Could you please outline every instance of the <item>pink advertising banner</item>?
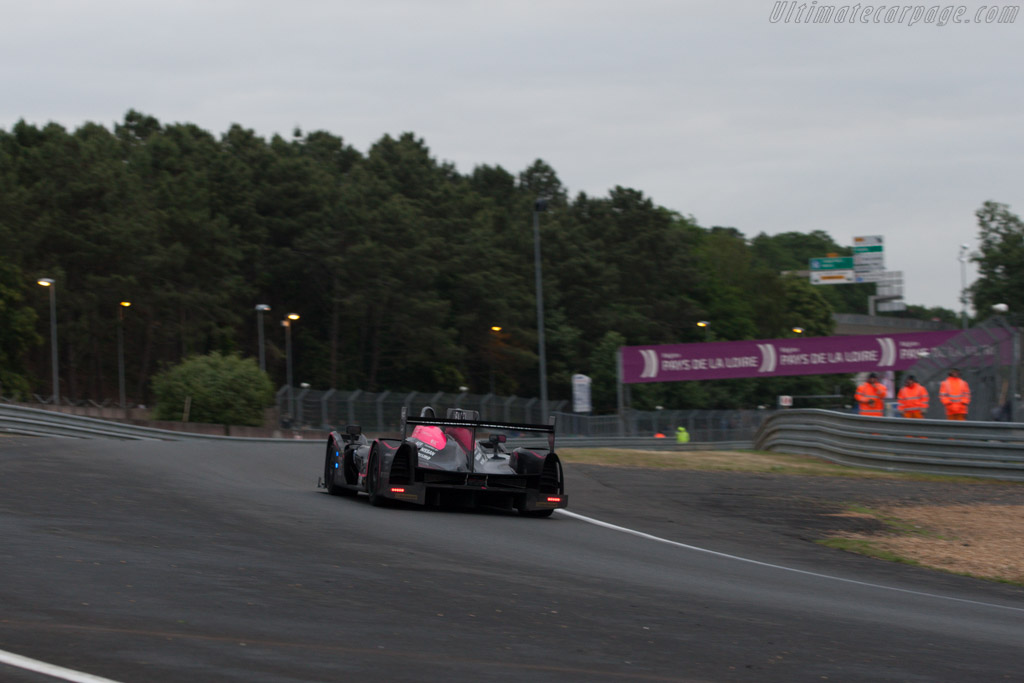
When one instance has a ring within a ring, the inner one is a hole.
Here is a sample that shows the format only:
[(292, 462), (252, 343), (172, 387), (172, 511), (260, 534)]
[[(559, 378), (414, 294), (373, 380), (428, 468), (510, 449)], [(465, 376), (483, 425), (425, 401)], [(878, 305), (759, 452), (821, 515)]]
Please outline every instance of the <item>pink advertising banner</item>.
[(623, 383), (639, 383), (843, 373), (898, 371), (911, 367), (921, 358), (934, 354), (939, 357), (950, 350), (938, 348), (952, 338), (962, 333), (958, 329), (915, 333), (799, 338), (620, 347)]

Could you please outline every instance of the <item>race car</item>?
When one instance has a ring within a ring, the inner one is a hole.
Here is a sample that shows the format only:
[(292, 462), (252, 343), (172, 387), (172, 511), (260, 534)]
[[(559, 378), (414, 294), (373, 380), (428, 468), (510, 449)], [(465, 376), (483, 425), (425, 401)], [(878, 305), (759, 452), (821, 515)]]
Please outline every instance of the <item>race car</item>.
[[(410, 417), (403, 408), (401, 423), (402, 437), (367, 439), (359, 426), (349, 425), (343, 434), (333, 430), (328, 438), (323, 476), (317, 485), (333, 495), (356, 495), (365, 491), (371, 504), (377, 506), (396, 501), (435, 506), (466, 505), (513, 509), (526, 516), (547, 517), (556, 509), (567, 507), (562, 465), (554, 449), (555, 424), (544, 425), (481, 421), (477, 411), (450, 408), (444, 418), (435, 417), (433, 409), (426, 406), (418, 417)], [(508, 447), (509, 436), (546, 438), (547, 448)]]

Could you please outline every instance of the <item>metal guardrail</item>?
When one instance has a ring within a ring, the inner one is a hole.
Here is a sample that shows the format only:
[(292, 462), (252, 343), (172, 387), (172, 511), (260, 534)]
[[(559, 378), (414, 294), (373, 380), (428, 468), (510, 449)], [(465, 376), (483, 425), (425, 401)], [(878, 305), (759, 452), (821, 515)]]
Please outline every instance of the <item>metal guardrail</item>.
[[(893, 470), (972, 476), (1024, 481), (1024, 423), (972, 422), (951, 422), (939, 420), (915, 420), (868, 417), (824, 410), (800, 409), (776, 412), (759, 429), (753, 442), (740, 440), (677, 444), (673, 438), (593, 436), (556, 436), (556, 448), (610, 448), (667, 451), (759, 449), (818, 456), (842, 464)], [(290, 438), (257, 438), (201, 434), (146, 427), (20, 406), (0, 405), (0, 432), (66, 438), (175, 441), (192, 440), (239, 442), (296, 442)], [(543, 439), (534, 444), (524, 439), (523, 445), (544, 446)]]
[[(206, 440), (265, 442), (294, 442), (295, 438), (259, 438), (201, 434), (139, 426), (45, 410), (0, 404), (0, 432), (37, 436), (87, 439), (148, 440), (176, 441), (197, 439)], [(589, 437), (567, 436), (556, 438), (556, 446), (563, 448), (612, 448), (646, 450), (750, 449), (752, 441), (730, 441), (678, 444), (674, 438), (636, 437)], [(515, 444), (530, 447), (546, 447), (546, 438), (533, 439), (517, 439)]]
[(1024, 482), (1024, 423), (986, 422), (870, 417), (824, 410), (802, 409), (777, 412), (763, 424), (754, 437), (755, 449), (817, 456), (846, 465), (901, 471), (994, 478)]
[(194, 433), (139, 426), (94, 418), (26, 407), (0, 404), (0, 432), (34, 436), (92, 439), (102, 438), (121, 440), (160, 440), (167, 441), (190, 440), (217, 440), (258, 442), (263, 441), (281, 441), (290, 439), (235, 437)]

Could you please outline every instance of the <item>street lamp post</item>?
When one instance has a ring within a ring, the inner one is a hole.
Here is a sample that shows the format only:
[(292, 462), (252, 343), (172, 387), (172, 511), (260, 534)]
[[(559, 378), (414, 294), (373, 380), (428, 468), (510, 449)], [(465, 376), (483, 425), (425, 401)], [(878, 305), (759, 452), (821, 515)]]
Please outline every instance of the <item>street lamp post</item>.
[(258, 343), (258, 349), (259, 367), (262, 372), (266, 372), (264, 335), (263, 313), (271, 310), (271, 306), (264, 304), (260, 304), (254, 307), (257, 313)]
[(55, 281), (50, 278), (39, 278), (36, 283), (49, 289), (50, 309), (51, 345), (52, 385), (52, 390), (53, 394), (52, 399), (55, 406), (60, 404), (59, 383), (58, 349), (57, 336), (55, 296)]
[(791, 328), (794, 333), (798, 335), (802, 335), (805, 331), (804, 328), (798, 326), (794, 326), (796, 327)]
[(969, 250), (969, 245), (965, 243), (960, 246), (960, 251), (958, 259), (961, 265), (961, 279), (962, 329), (967, 329), (967, 304), (966, 281), (966, 269), (967, 257)]
[(705, 320), (701, 320), (696, 323), (696, 325), (704, 330), (705, 336), (705, 341), (709, 341), (710, 329), (710, 323)]
[(291, 327), (292, 322), (297, 321), (301, 317), (297, 314), (291, 312), (281, 324), (285, 328), (286, 338), (286, 376), (288, 400), (289, 419), (294, 419), (295, 412), (293, 388)]
[(538, 339), (539, 373), (542, 422), (548, 420), (548, 399), (544, 326), (543, 292), (542, 287), (541, 254), (539, 224), (539, 214), (547, 209), (547, 198), (541, 197), (534, 202), (533, 215), (535, 274)]
[(490, 393), (495, 394), (495, 372), (496, 350), (496, 338), (503, 328), (498, 325), (492, 325), (490, 329), (492, 333), (490, 340)]
[(124, 310), (132, 304), (127, 301), (120, 301), (118, 320), (118, 365), (119, 387), (119, 403), (122, 410), (126, 409), (125, 371), (124, 356), (124, 343), (123, 334)]

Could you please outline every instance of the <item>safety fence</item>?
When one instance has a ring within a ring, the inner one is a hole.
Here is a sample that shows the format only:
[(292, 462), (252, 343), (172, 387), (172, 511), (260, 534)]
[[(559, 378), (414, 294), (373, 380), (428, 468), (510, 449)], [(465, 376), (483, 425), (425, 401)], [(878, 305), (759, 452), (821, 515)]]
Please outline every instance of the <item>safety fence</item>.
[(765, 421), (754, 437), (755, 449), (817, 456), (842, 464), (902, 471), (997, 478), (1024, 482), (1024, 423), (965, 421), (871, 417), (821, 410), (799, 409), (777, 412)]
[(925, 417), (933, 419), (944, 418), (944, 410), (940, 400), (940, 386), (950, 369), (957, 368), (970, 387), (971, 399), (967, 420), (1012, 422), (1024, 419), (1020, 409), (1019, 397), (1021, 389), (1021, 335), (1019, 321), (1012, 321), (1003, 316), (995, 316), (972, 328), (964, 331), (931, 351), (923, 350), (915, 364), (902, 375), (914, 375), (930, 394), (930, 402)]
[[(283, 386), (276, 393), (276, 405), (284, 428), (320, 428), (348, 424), (361, 424), (365, 431), (388, 432), (398, 430), (402, 408), (415, 415), (422, 407), (429, 405), (442, 416), (450, 408), (477, 410), (483, 419), (538, 424), (546, 423), (541, 403), (538, 398), (503, 397), (492, 394), (478, 395), (467, 393), (425, 392), (368, 392), (360, 390), (344, 391), (332, 389), (324, 391)], [(555, 413), (563, 411), (568, 401), (550, 401), (549, 412)]]
[[(394, 433), (400, 429), (401, 412), (403, 408), (410, 414), (417, 414), (423, 406), (431, 406), (441, 416), (451, 407), (478, 411), (483, 420), (545, 424), (549, 422), (538, 399), (464, 393), (378, 392), (328, 390), (320, 391), (307, 388), (293, 388), (290, 397), (288, 387), (283, 387), (275, 394), (282, 429), (329, 429), (348, 424), (358, 424), (366, 433)], [(663, 435), (674, 439), (679, 426), (687, 430), (690, 440), (703, 442), (736, 441), (751, 442), (756, 431), (772, 410), (685, 410), (629, 411), (623, 416), (566, 412), (569, 401), (550, 401), (548, 415), (556, 417), (557, 433), (566, 436), (597, 437), (623, 437)]]

